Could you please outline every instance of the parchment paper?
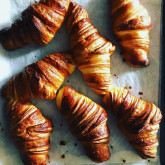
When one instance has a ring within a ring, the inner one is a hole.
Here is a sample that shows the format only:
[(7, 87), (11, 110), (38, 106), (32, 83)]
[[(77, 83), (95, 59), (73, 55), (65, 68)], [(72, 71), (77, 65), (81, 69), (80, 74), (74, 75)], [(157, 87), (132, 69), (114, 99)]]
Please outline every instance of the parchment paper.
[[(133, 68), (123, 62), (120, 53), (120, 48), (112, 32), (110, 16), (110, 5), (109, 0), (74, 0), (86, 8), (92, 22), (99, 30), (101, 34), (117, 45), (117, 50), (111, 58), (111, 70), (114, 86), (133, 88), (129, 90), (136, 96), (141, 97), (147, 101), (152, 102), (158, 105), (159, 74), (160, 37), (160, 26), (161, 4), (161, 0), (142, 0), (142, 4), (148, 9), (152, 19), (152, 29), (150, 35), (151, 43), (149, 56), (150, 64), (147, 68), (139, 69)], [(87, 158), (80, 143), (71, 135), (64, 117), (58, 112), (55, 104), (55, 100), (41, 100), (33, 99), (32, 103), (40, 109), (44, 116), (51, 118), (54, 126), (54, 130), (51, 136), (51, 148), (49, 153), (51, 165), (76, 164), (96, 164)], [(51, 43), (44, 47), (42, 47), (35, 45), (28, 45), (21, 49), (11, 52), (5, 51), (0, 44), (0, 90), (10, 77), (23, 70), (24, 67), (32, 63), (41, 59), (45, 56), (52, 53), (60, 51), (65, 51), (69, 50), (69, 38), (67, 34), (66, 21)], [(135, 164), (152, 164), (156, 165), (159, 164), (159, 151), (157, 158), (150, 160), (143, 160), (138, 156), (122, 133), (120, 131), (117, 126), (116, 118), (107, 109), (109, 117), (108, 121), (111, 133), (110, 142), (111, 159), (102, 164), (124, 164), (124, 159), (126, 163)], [(6, 100), (1, 97), (0, 100), (0, 165), (22, 165), (19, 155), (19, 153), (15, 147), (12, 140), (9, 135), (9, 125), (5, 112), (7, 100)], [(11, 25), (16, 18), (20, 17), (22, 11), (29, 6), (30, 2), (34, 2), (36, 0), (0, 0), (0, 29), (7, 26)], [(101, 98), (94, 93), (90, 87), (88, 87), (84, 81), (80, 72), (77, 69), (70, 77), (66, 79), (63, 85), (69, 85), (101, 105), (103, 105)], [(59, 145), (62, 140), (66, 145)], [(139, 95), (139, 92), (143, 92), (143, 95)], [(60, 157), (64, 154), (65, 158)]]

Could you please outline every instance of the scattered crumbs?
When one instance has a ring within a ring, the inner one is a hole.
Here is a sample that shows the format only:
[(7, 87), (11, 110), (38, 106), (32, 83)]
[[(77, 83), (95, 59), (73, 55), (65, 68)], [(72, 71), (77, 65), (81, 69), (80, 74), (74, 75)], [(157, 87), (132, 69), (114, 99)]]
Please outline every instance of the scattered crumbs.
[(64, 160), (65, 156), (64, 153), (63, 155), (62, 153), (61, 158), (63, 158)]
[(77, 146), (79, 144), (76, 143), (73, 145)]
[(124, 87), (124, 89), (129, 89), (126, 87)]
[(139, 92), (139, 95), (143, 95), (143, 92)]
[(123, 159), (123, 163), (126, 163), (126, 161), (127, 160)]
[(65, 146), (67, 144), (66, 141), (60, 141), (60, 145)]
[(67, 84), (68, 83), (71, 81), (67, 80)]
[(132, 86), (129, 86), (129, 89), (132, 89)]
[(142, 97), (139, 98), (142, 99)]
[(62, 127), (63, 125), (61, 122), (60, 126)]
[(112, 150), (113, 148), (112, 144), (111, 146), (110, 146)]
[(115, 77), (118, 75), (114, 74)]

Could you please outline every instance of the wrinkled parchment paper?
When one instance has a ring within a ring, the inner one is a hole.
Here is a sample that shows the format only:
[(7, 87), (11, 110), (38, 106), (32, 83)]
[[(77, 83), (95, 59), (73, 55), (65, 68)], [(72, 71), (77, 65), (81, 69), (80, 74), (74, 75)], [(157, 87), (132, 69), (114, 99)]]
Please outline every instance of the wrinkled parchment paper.
[[(159, 75), (160, 36), (160, 26), (161, 4), (161, 0), (142, 0), (142, 4), (148, 9), (152, 19), (152, 29), (150, 35), (151, 42), (149, 56), (150, 64), (147, 68), (139, 69), (133, 68), (123, 62), (120, 53), (120, 48), (112, 32), (110, 13), (110, 4), (109, 0), (74, 0), (78, 3), (85, 7), (88, 12), (92, 22), (99, 30), (101, 34), (117, 45), (117, 50), (111, 58), (111, 70), (114, 86), (117, 86), (131, 88), (130, 90), (135, 96), (140, 97), (147, 101), (152, 102), (158, 105)], [(51, 118), (54, 126), (54, 130), (51, 136), (51, 148), (49, 153), (51, 165), (76, 164), (95, 164), (87, 158), (80, 143), (71, 135), (64, 117), (59, 113), (55, 104), (55, 100), (46, 100), (32, 99), (32, 103), (40, 109), (44, 116)], [(13, 52), (5, 51), (0, 44), (0, 92), (2, 89), (3, 85), (7, 82), (10, 77), (23, 70), (24, 67), (32, 63), (41, 59), (46, 55), (56, 52), (69, 50), (69, 38), (67, 34), (66, 21), (51, 43), (44, 47), (42, 47), (35, 45), (28, 45), (20, 49)], [(109, 117), (108, 122), (111, 133), (109, 147), (110, 145), (111, 159), (102, 164), (124, 164), (123, 161), (127, 163), (139, 165), (146, 164), (152, 164), (156, 165), (159, 164), (159, 151), (157, 158), (150, 160), (143, 160), (138, 156), (122, 133), (118, 129), (115, 117), (107, 109)], [(9, 135), (9, 124), (5, 112), (7, 101), (1, 97), (0, 100), (0, 165), (22, 165), (19, 155), (19, 153), (15, 147), (12, 140)], [(19, 18), (22, 11), (29, 6), (30, 2), (34, 3), (34, 0), (0, 0), (0, 29), (10, 25), (17, 18)], [(103, 105), (100, 97), (95, 94), (85, 83), (80, 72), (77, 69), (70, 77), (66, 79), (63, 85), (69, 85), (98, 103)], [(66, 145), (59, 145), (62, 140)], [(65, 158), (60, 157), (65, 154)], [(139, 95), (140, 91), (144, 94)]]

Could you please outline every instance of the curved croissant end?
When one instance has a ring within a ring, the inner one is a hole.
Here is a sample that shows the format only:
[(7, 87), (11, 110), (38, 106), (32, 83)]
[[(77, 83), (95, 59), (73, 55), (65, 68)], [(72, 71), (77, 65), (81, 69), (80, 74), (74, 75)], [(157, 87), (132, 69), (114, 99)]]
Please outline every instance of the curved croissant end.
[(106, 105), (110, 108), (117, 117), (118, 119), (118, 124), (122, 132), (126, 135), (130, 142), (137, 152), (142, 158), (153, 158), (156, 156), (158, 144), (158, 140), (157, 135), (159, 128), (159, 123), (161, 122), (162, 116), (160, 109), (153, 104), (144, 101), (131, 95), (129, 91), (127, 89), (119, 88), (112, 88), (111, 91), (106, 94), (103, 100)]
[(33, 4), (22, 13), (22, 18), (18, 20), (9, 28), (2, 29), (0, 32), (0, 41), (6, 50), (14, 50), (22, 47), (27, 44), (31, 43), (35, 43), (39, 45), (43, 46), (49, 43), (55, 35), (56, 33), (60, 28), (63, 22), (69, 7), (69, 0), (41, 0), (41, 2), (39, 3), (35, 3)]
[(109, 89), (111, 85), (110, 64), (110, 56), (114, 53), (115, 49), (115, 45), (114, 47), (111, 42), (107, 41), (104, 37), (102, 37), (98, 31), (90, 21), (86, 10), (82, 7), (75, 3), (70, 2), (70, 6), (69, 10), (68, 27), (68, 31), (70, 36), (71, 42), (71, 48), (73, 52), (73, 56), (77, 66), (83, 74), (85, 80), (90, 87), (92, 87), (95, 92), (100, 95), (104, 95)]
[(109, 141), (109, 136), (110, 136), (108, 127), (107, 126), (107, 114), (105, 110), (100, 106), (88, 98), (83, 95), (80, 94), (72, 88), (64, 86), (59, 92), (56, 99), (57, 107), (66, 118), (68, 122), (70, 129), (72, 133), (82, 144), (87, 154), (93, 161), (98, 162), (102, 162), (107, 160), (110, 158), (110, 154), (108, 145)]
[(20, 101), (10, 100), (7, 107), (7, 112), (10, 118), (10, 132), (13, 139), (22, 156), (22, 159), (25, 165), (45, 165), (49, 162), (48, 151), (49, 153), (50, 143), (50, 136), (53, 130), (53, 127), (50, 120), (42, 116), (41, 112), (34, 106), (29, 102), (27, 101)]
[(62, 53), (55, 53), (45, 57), (44, 59), (25, 67), (24, 71), (11, 78), (7, 84), (4, 89), (4, 96), (8, 98), (21, 99), (26, 99), (30, 97), (33, 98), (52, 99), (56, 97), (56, 93), (58, 89), (61, 85), (65, 79), (67, 77), (73, 72), (76, 66), (75, 65), (72, 59), (70, 54)]
[(149, 49), (150, 40), (149, 39), (149, 33), (151, 26), (151, 19), (149, 15), (147, 10), (142, 6), (140, 0), (115, 0), (113, 1), (112, 2), (112, 12), (113, 26), (114, 32), (118, 38), (121, 45), (123, 49), (122, 53), (125, 59), (128, 63), (130, 65), (134, 67), (144, 67), (149, 65), (149, 60), (147, 56)]

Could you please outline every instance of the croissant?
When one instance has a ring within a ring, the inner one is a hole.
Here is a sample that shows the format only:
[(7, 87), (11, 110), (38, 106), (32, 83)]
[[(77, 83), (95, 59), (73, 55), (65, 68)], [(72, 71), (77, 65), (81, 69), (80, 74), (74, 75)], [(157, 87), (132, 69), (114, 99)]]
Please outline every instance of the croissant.
[(55, 53), (45, 57), (44, 59), (25, 67), (24, 71), (14, 76), (10, 79), (5, 87), (4, 86), (3, 93), (4, 97), (8, 98), (21, 99), (19, 100), (30, 98), (28, 97), (35, 98), (48, 99), (52, 99), (56, 97), (56, 93), (58, 89), (61, 85), (66, 77), (67, 77), (74, 71), (75, 67), (75, 65), (72, 59), (70, 54), (62, 53)]
[(153, 158), (156, 156), (158, 144), (158, 140), (157, 135), (159, 128), (159, 123), (161, 122), (162, 116), (160, 109), (153, 104), (151, 103), (146, 102), (140, 99), (133, 96), (127, 89), (119, 88), (112, 88), (105, 96), (103, 99), (104, 103), (110, 108), (117, 117), (118, 119), (118, 123), (119, 127), (121, 130), (127, 137), (132, 145), (140, 156), (145, 159), (148, 158)]
[(11, 99), (8, 104), (7, 108), (7, 112), (10, 118), (10, 133), (15, 143), (21, 154), (22, 161), (23, 161), (25, 165), (46, 165), (49, 161), (48, 153), (50, 146), (50, 136), (52, 132), (53, 128), (52, 124), (50, 120), (42, 116), (41, 112), (33, 105), (30, 102), (26, 101), (16, 101)]
[(73, 56), (77, 66), (82, 73), (87, 84), (98, 94), (102, 96), (103, 95), (108, 91), (111, 85), (110, 64), (110, 57), (113, 53), (115, 50), (115, 46), (113, 46), (111, 42), (107, 41), (105, 38), (100, 35), (98, 31), (90, 21), (86, 10), (82, 7), (75, 3), (71, 2), (68, 14), (69, 15), (68, 22), (68, 32), (70, 36), (71, 42), (71, 48), (73, 52)]
[(87, 154), (93, 161), (98, 162), (102, 162), (108, 160), (110, 157), (109, 146), (108, 148), (109, 138), (110, 134), (107, 125), (107, 114), (105, 110), (100, 106), (88, 98), (69, 87), (66, 86), (61, 89), (57, 95), (56, 101), (57, 105), (58, 108), (61, 112), (66, 118), (68, 122), (70, 129), (72, 133), (82, 144)]
[(69, 5), (69, 0), (41, 0), (40, 3), (35, 3), (31, 5), (26, 10), (22, 12), (22, 18), (16, 21), (12, 25), (10, 28), (5, 28), (0, 31), (0, 41), (6, 50), (14, 50), (22, 47), (27, 44), (31, 43), (35, 43), (41, 46), (43, 46), (49, 43), (60, 28), (63, 22), (67, 12)]
[(113, 26), (114, 32), (118, 39), (123, 49), (122, 54), (127, 62), (128, 62), (128, 64), (134, 67), (144, 67), (149, 65), (149, 60), (147, 56), (149, 49), (150, 40), (149, 39), (149, 32), (151, 28), (151, 20), (150, 16), (145, 8), (141, 5), (141, 1), (139, 0), (112, 0), (112, 14)]

